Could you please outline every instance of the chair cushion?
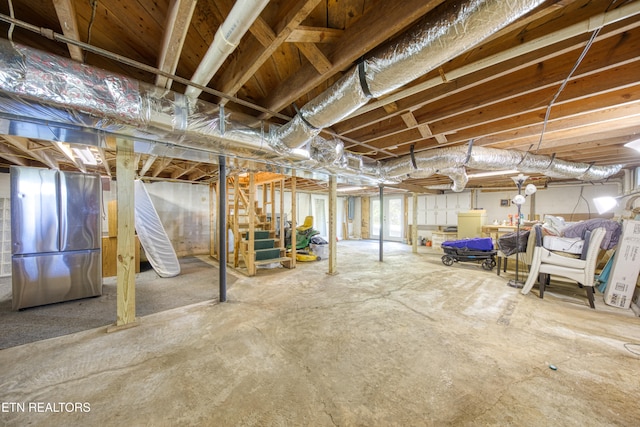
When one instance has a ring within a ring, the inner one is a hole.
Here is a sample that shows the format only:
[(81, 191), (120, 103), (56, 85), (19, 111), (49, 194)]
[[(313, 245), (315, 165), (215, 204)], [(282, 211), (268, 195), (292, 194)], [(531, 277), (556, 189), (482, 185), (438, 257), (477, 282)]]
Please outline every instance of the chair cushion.
[(584, 245), (584, 240), (577, 238), (572, 238), (547, 235), (543, 237), (543, 247), (549, 250), (554, 251), (559, 251), (566, 252), (574, 254), (582, 254)]

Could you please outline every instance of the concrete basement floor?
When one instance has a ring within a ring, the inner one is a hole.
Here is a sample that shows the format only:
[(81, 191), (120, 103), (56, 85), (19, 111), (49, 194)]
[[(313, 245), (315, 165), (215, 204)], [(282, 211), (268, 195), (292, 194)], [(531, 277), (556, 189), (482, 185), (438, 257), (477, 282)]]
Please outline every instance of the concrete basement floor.
[[(260, 270), (256, 278), (238, 277), (228, 293), (228, 303), (209, 301), (142, 317), (137, 327), (107, 334), (104, 327), (0, 351), (0, 425), (96, 425), (335, 426), (444, 426), (512, 425), (517, 426), (638, 426), (640, 421), (640, 319), (629, 310), (607, 309), (598, 293), (595, 312), (588, 307), (585, 291), (574, 285), (555, 285), (540, 300), (536, 288), (527, 297), (505, 284), (510, 275), (500, 277), (468, 262), (446, 267), (434, 253), (412, 254), (410, 245), (386, 244), (383, 264), (378, 262), (377, 241), (345, 241), (338, 244), (338, 275), (327, 276), (327, 261), (299, 264), (295, 270)], [(80, 409), (59, 402), (80, 403)]]

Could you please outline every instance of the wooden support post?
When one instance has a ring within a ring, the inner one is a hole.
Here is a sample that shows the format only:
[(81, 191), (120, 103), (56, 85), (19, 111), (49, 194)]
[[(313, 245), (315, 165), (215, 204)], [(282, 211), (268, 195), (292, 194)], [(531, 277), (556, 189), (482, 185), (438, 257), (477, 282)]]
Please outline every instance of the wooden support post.
[(118, 231), (117, 244), (117, 317), (115, 329), (132, 326), (136, 323), (135, 290), (135, 234), (134, 197), (135, 159), (132, 140), (128, 139), (117, 138), (116, 143), (117, 209), (117, 227)]
[[(234, 251), (233, 249), (234, 259), (233, 265), (236, 269), (239, 264), (240, 243), (241, 237), (241, 233), (239, 230), (240, 225), (239, 224), (240, 220), (239, 209), (239, 201), (240, 197), (239, 192), (240, 192), (239, 185), (239, 177), (237, 174), (233, 179), (233, 195), (234, 199), (233, 204), (233, 231), (232, 233), (234, 237)], [(227, 248), (227, 253), (229, 255), (228, 246)], [(230, 257), (227, 254), (227, 259)]]
[(417, 193), (413, 193), (413, 199), (412, 222), (411, 236), (412, 246), (412, 253), (418, 253), (418, 247), (417, 249), (418, 243), (417, 241), (418, 237), (418, 227), (417, 223), (418, 219), (418, 197)]
[(363, 195), (361, 203), (362, 204), (361, 225), (361, 238), (366, 239), (371, 239), (370, 228), (370, 197), (364, 196)]
[(335, 175), (331, 175), (329, 179), (329, 254), (329, 269), (328, 274), (332, 275), (337, 274), (337, 180)]
[(248, 238), (247, 258), (245, 261), (249, 276), (253, 276), (256, 274), (255, 255), (255, 225), (256, 215), (255, 202), (256, 196), (255, 173), (250, 171), (249, 176), (248, 214)]
[(409, 196), (406, 192), (403, 196), (403, 211), (404, 215), (403, 222), (403, 233), (405, 241), (406, 242), (410, 241), (409, 222), (408, 218), (409, 212), (409, 208), (408, 210), (409, 204)]
[(270, 229), (273, 234), (271, 235), (275, 236), (276, 226), (276, 218), (275, 195), (275, 182), (271, 182), (270, 184), (269, 182), (270, 198), (270, 204), (271, 210), (270, 215), (271, 213)]
[(280, 222), (279, 226), (280, 234), (279, 232), (280, 246), (281, 249), (285, 249), (285, 234), (284, 230), (285, 224), (284, 211), (285, 213), (284, 202), (284, 196), (285, 180), (284, 178), (280, 180)]
[(296, 245), (297, 243), (296, 238), (297, 216), (297, 199), (296, 188), (297, 180), (295, 175), (295, 171), (292, 172), (291, 183), (292, 210), (291, 229), (291, 254), (292, 258), (291, 263), (294, 268), (296, 265)]

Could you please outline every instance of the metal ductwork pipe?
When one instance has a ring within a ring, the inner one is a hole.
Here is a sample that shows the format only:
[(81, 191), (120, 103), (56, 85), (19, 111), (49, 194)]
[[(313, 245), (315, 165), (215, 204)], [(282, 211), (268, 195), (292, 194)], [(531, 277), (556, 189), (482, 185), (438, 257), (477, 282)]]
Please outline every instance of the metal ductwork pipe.
[(482, 170), (506, 170), (513, 169), (525, 173), (538, 173), (557, 178), (571, 178), (583, 180), (602, 180), (621, 171), (622, 165), (596, 166), (585, 163), (563, 161), (544, 155), (538, 155), (520, 151), (499, 149), (475, 146), (470, 149), (466, 146), (455, 146), (421, 152), (414, 154), (415, 168), (410, 155), (384, 162), (381, 166), (384, 176), (393, 178), (426, 177), (436, 174), (448, 175), (453, 181), (452, 191), (462, 191), (467, 182), (466, 167)]
[[(205, 86), (210, 82), (213, 77), (227, 58), (236, 48), (247, 31), (260, 14), (270, 0), (238, 0), (234, 5), (226, 19), (218, 29), (210, 46), (191, 79), (195, 83)], [(190, 85), (184, 93), (190, 98), (197, 98), (202, 91)]]
[[(29, 117), (37, 121), (130, 136), (147, 140), (151, 150), (171, 149), (173, 153), (189, 150), (200, 153), (211, 153), (255, 159), (275, 164), (305, 160), (295, 166), (324, 169), (336, 174), (367, 179), (377, 182), (398, 181), (411, 176), (427, 176), (440, 173), (450, 176), (454, 182), (453, 189), (460, 192), (467, 183), (465, 166), (483, 170), (515, 169), (527, 173), (538, 172), (553, 177), (598, 180), (611, 176), (621, 169), (621, 165), (599, 166), (569, 162), (521, 152), (480, 147), (451, 147), (415, 153), (415, 168), (411, 156), (380, 162), (352, 153), (344, 153), (340, 143), (315, 136), (320, 128), (336, 122), (366, 101), (364, 86), (377, 97), (386, 92), (385, 87), (395, 88), (437, 66), (444, 58), (456, 56), (448, 50), (462, 51), (537, 5), (539, 1), (522, 0), (505, 2), (500, 0), (475, 0), (464, 3), (452, 2), (438, 14), (439, 19), (427, 18), (392, 46), (346, 74), (334, 87), (301, 109), (301, 113), (288, 124), (280, 128), (273, 126), (267, 131), (253, 128), (227, 115), (220, 115), (220, 107), (201, 101), (193, 100), (171, 91), (158, 91), (156, 87), (3, 40), (0, 44), (0, 111), (5, 115)], [(45, 130), (40, 139), (52, 139), (55, 135)], [(309, 141), (309, 149), (299, 149)]]
[(460, 0), (446, 2), (427, 15), (399, 38), (383, 48), (376, 51), (362, 63), (350, 70), (330, 88), (301, 108), (293, 120), (281, 127), (276, 137), (288, 147), (299, 148), (323, 129), (337, 123), (367, 103), (371, 97), (381, 97), (412, 81), (472, 48), (499, 30), (544, 2), (544, 0)]

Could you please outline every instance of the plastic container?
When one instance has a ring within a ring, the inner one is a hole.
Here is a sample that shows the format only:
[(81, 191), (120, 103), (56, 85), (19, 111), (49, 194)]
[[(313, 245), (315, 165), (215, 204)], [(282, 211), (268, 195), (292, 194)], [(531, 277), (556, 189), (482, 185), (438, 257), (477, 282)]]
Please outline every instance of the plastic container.
[(328, 259), (329, 255), (329, 251), (328, 244), (309, 244), (310, 248), (313, 253), (318, 256), (321, 260)]

